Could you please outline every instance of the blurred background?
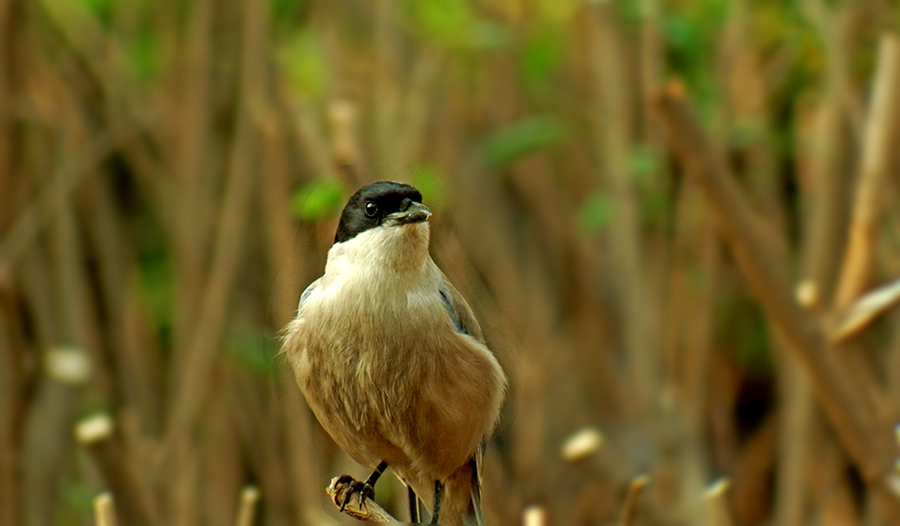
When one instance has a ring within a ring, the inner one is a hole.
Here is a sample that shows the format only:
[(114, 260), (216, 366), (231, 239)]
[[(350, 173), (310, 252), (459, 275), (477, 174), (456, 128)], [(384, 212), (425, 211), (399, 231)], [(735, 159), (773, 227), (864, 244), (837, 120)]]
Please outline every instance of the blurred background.
[[(897, 101), (900, 96), (899, 6), (886, 0), (620, 0), (0, 0), (0, 526), (94, 525), (92, 498), (109, 490), (122, 525), (225, 525), (237, 523), (243, 487), (260, 489), (254, 525), (296, 525), (344, 523), (323, 492), (332, 476), (369, 474), (337, 449), (309, 413), (278, 350), (277, 332), (293, 316), (301, 290), (322, 273), (340, 209), (348, 196), (365, 182), (388, 178), (416, 184), (433, 213), (431, 253), (471, 304), (512, 383), (502, 420), (486, 457), (486, 512), (490, 524), (545, 524), (898, 525), (895, 425), (900, 419), (900, 321), (889, 309), (900, 270)], [(378, 487), (378, 502), (405, 519), (405, 496), (388, 476)], [(628, 520), (628, 486), (638, 474), (650, 479)], [(725, 492), (707, 491), (722, 477), (731, 481)]]

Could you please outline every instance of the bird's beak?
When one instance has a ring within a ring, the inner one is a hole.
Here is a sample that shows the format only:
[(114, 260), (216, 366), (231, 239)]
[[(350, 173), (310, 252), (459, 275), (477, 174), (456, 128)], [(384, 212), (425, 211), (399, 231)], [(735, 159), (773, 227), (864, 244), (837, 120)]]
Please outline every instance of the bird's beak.
[(432, 214), (428, 208), (422, 204), (412, 200), (406, 209), (389, 215), (388, 218), (392, 224), (409, 224), (426, 221), (429, 219)]

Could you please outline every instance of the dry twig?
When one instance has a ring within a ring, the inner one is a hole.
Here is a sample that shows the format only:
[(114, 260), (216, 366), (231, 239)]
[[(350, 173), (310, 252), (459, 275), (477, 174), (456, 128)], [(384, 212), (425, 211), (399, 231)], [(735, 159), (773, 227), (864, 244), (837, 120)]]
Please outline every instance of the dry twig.
[(813, 389), (846, 448), (859, 467), (867, 483), (881, 492), (888, 507), (900, 517), (900, 504), (887, 484), (883, 475), (892, 461), (893, 456), (883, 436), (876, 432), (877, 425), (873, 420), (875, 410), (841, 371), (829, 360), (828, 345), (816, 319), (797, 304), (792, 297), (778, 249), (765, 236), (766, 231), (746, 200), (724, 161), (715, 154), (684, 94), (680, 84), (672, 83), (655, 98), (654, 103), (667, 130), (668, 138), (681, 162), (703, 190), (712, 209), (717, 223), (751, 289), (773, 325), (784, 338), (786, 346), (798, 360), (811, 380)]
[(732, 518), (727, 499), (730, 482), (726, 479), (720, 479), (708, 488), (704, 495), (704, 500), (706, 504), (711, 526), (731, 526), (735, 523)]
[(106, 492), (95, 497), (93, 504), (95, 516), (95, 526), (116, 526), (115, 512), (114, 508), (112, 495), (110, 493)]
[(139, 487), (138, 480), (130, 469), (125, 455), (120, 445), (113, 440), (113, 420), (108, 416), (103, 414), (83, 419), (75, 428), (75, 438), (88, 453), (101, 473), (108, 487), (114, 490), (118, 496), (118, 512), (128, 526), (156, 524), (151, 508), (146, 500), (146, 495)]
[(619, 522), (619, 526), (631, 526), (634, 522), (634, 518), (636, 515), (638, 501), (645, 487), (649, 484), (650, 480), (649, 476), (645, 475), (641, 475), (634, 478), (630, 484), (623, 507), (621, 517)]
[(256, 506), (260, 497), (260, 492), (258, 488), (253, 486), (248, 486), (243, 489), (240, 496), (240, 503), (236, 526), (252, 526), (255, 518), (256, 510)]
[(838, 308), (845, 308), (856, 299), (868, 284), (874, 256), (874, 241), (880, 210), (880, 192), (884, 191), (884, 182), (895, 139), (892, 133), (900, 100), (900, 43), (895, 35), (884, 35), (880, 44), (877, 68), (873, 91), (873, 100), (867, 118), (858, 180), (848, 243), (844, 257), (835, 303)]
[(864, 295), (851, 305), (831, 334), (831, 338), (835, 341), (841, 341), (861, 331), (885, 311), (900, 302), (900, 278)]

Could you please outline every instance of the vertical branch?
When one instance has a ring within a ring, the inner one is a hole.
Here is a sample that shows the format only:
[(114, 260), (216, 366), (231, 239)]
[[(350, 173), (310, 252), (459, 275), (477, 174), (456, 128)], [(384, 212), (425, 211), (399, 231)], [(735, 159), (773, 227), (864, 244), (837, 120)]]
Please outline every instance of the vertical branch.
[(896, 141), (893, 132), (898, 113), (897, 109), (900, 102), (900, 40), (894, 35), (884, 35), (880, 43), (872, 101), (865, 124), (863, 148), (849, 235), (835, 301), (837, 308), (842, 309), (848, 307), (863, 291), (869, 284), (873, 266), (875, 234), (881, 207), (880, 194), (883, 190), (890, 154)]
[(104, 171), (103, 176), (86, 182), (91, 196), (79, 210), (90, 219), (90, 232), (93, 250), (97, 255), (100, 281), (108, 323), (112, 354), (115, 394), (122, 406), (135, 412), (143, 429), (154, 433), (158, 432), (160, 424), (160, 392), (162, 387), (160, 356), (147, 337), (144, 317), (135, 298), (135, 258), (121, 229), (121, 218), (114, 205), (116, 199), (109, 183), (109, 173)]
[(435, 90), (435, 83), (441, 72), (441, 68), (446, 62), (442, 54), (430, 49), (426, 48), (419, 52), (414, 63), (411, 79), (403, 108), (403, 124), (396, 137), (395, 160), (398, 166), (404, 167), (408, 166), (421, 155), (421, 149), (427, 136), (427, 128), (430, 104)]
[[(265, 42), (266, 4), (261, 2), (247, 2), (243, 14), (243, 23), (239, 75), (240, 80), (235, 129), (229, 156), (227, 177), (215, 233), (210, 270), (196, 322), (192, 329), (182, 368), (171, 404), (164, 445), (165, 459), (172, 463), (167, 466), (173, 475), (180, 472), (179, 468), (190, 461), (190, 432), (210, 391), (213, 367), (222, 344), (228, 313), (240, 266), (246, 231), (253, 180), (251, 176), (255, 137), (250, 113), (254, 99), (260, 95), (259, 84), (264, 77), (262, 47)], [(176, 489), (170, 502), (177, 502), (179, 496)]]
[[(174, 117), (177, 121), (174, 126), (177, 131), (177, 171), (179, 184), (171, 189), (174, 193), (168, 198), (177, 205), (178, 216), (174, 229), (177, 293), (175, 324), (175, 349), (185, 350), (196, 322), (202, 295), (207, 261), (209, 232), (214, 219), (210, 204), (214, 200), (208, 187), (210, 176), (208, 168), (209, 160), (211, 105), (211, 63), (213, 34), (213, 0), (200, 0), (192, 3), (185, 46), (185, 59), (180, 69), (182, 86), (180, 112)], [(178, 352), (175, 356), (184, 357), (185, 352)]]
[[(24, 368), (22, 342), (14, 335), (20, 331), (13, 293), (9, 286), (11, 269), (0, 253), (0, 274), (8, 274), (0, 285), (0, 370), (0, 431), (0, 524), (17, 524), (21, 523), (21, 431), (24, 415), (23, 384), (25, 372)], [(16, 176), (19, 172), (18, 160), (21, 136), (14, 111), (19, 94), (19, 86), (23, 70), (20, 63), (23, 30), (26, 25), (25, 15), (26, 2), (19, 0), (0, 0), (0, 235), (6, 236), (17, 208), (14, 201)]]
[(397, 63), (396, 55), (397, 49), (396, 36), (395, 5), (394, 0), (378, 0), (374, 2), (375, 36), (374, 48), (375, 60), (374, 98), (372, 102), (374, 114), (374, 131), (376, 158), (379, 163), (392, 163), (395, 150), (393, 143), (396, 133), (397, 108), (400, 101), (397, 78), (400, 73)]
[(252, 486), (248, 486), (243, 489), (240, 494), (240, 503), (238, 516), (236, 522), (236, 526), (253, 526), (256, 513), (256, 507), (260, 497), (260, 492), (258, 488)]
[(767, 247), (754, 215), (722, 160), (713, 154), (702, 130), (679, 88), (673, 85), (656, 100), (671, 142), (682, 163), (695, 175), (715, 213), (716, 219), (748, 284), (774, 326), (784, 338), (788, 348), (803, 366), (826, 413), (849, 453), (853, 457), (871, 488), (879, 492), (883, 501), (893, 514), (900, 514), (900, 505), (892, 494), (883, 475), (893, 456), (882, 435), (878, 433), (874, 419), (876, 410), (847, 379), (829, 358), (829, 348), (816, 320), (797, 305), (791, 296), (784, 276)]
[(202, 431), (197, 450), (200, 457), (200, 487), (195, 505), (198, 509), (197, 522), (220, 525), (233, 524), (238, 514), (237, 502), (225, 497), (239, 492), (243, 482), (244, 472), (240, 446), (234, 419), (235, 405), (227, 402), (235, 396), (229, 394), (236, 391), (235, 378), (239, 373), (232, 373), (231, 367), (224, 365), (217, 368), (215, 391), (220, 394), (217, 400), (201, 418)]
[(20, 125), (15, 114), (16, 105), (22, 95), (19, 91), (24, 70), (21, 63), (23, 30), (27, 22), (25, 16), (26, 2), (19, 0), (1, 0), (0, 5), (0, 195), (6, 201), (0, 209), (0, 233), (5, 233), (12, 219), (15, 208), (13, 202), (16, 167), (18, 161), (21, 136), (18, 129)]
[(79, 444), (84, 448), (103, 477), (109, 490), (117, 496), (119, 513), (125, 525), (150, 526), (157, 522), (148, 498), (147, 488), (142, 487), (133, 467), (127, 460), (122, 447), (114, 435), (114, 422), (106, 415), (101, 414), (81, 420), (75, 428), (75, 436)]
[[(260, 185), (260, 209), (264, 211), (267, 259), (274, 284), (271, 305), (274, 326), (280, 329), (294, 316), (305, 279), (313, 274), (314, 258), (301, 258), (298, 247), (301, 241), (308, 246), (316, 246), (316, 238), (305, 231), (295, 240), (288, 203), (290, 188), (287, 145), (273, 133), (263, 135), (264, 169), (263, 181)], [(321, 519), (321, 501), (318, 481), (320, 460), (319, 455), (311, 446), (310, 433), (316, 425), (289, 367), (282, 367), (271, 381), (274, 389), (278, 390), (281, 414), (279, 429), (284, 435), (290, 485), (290, 501), (294, 502), (296, 523), (318, 523)], [(297, 416), (301, 423), (285, 417), (284, 411)]]
[(708, 488), (704, 495), (704, 499), (707, 506), (709, 522), (712, 526), (733, 526), (734, 523), (728, 502), (728, 491), (730, 487), (730, 482), (726, 479), (720, 479)]
[[(796, 134), (805, 140), (808, 156), (797, 159), (803, 214), (800, 264), (805, 286), (811, 294), (800, 300), (801, 305), (813, 313), (821, 310), (821, 303), (829, 301), (833, 292), (845, 212), (843, 165), (846, 155), (842, 131), (841, 96), (842, 82), (835, 73), (841, 69), (838, 63), (845, 55), (836, 51), (836, 45), (825, 46), (827, 68), (821, 97), (813, 111), (808, 130), (798, 129)], [(802, 522), (807, 504), (806, 474), (812, 455), (810, 446), (816, 443), (815, 404), (807, 376), (803, 374), (801, 366), (790, 356), (785, 356), (779, 361), (780, 392), (784, 400), (780, 428), (775, 505), (776, 523), (781, 526), (790, 526)], [(838, 35), (822, 35), (827, 42), (835, 42)], [(804, 115), (796, 115), (795, 120), (805, 122)]]
[(649, 477), (644, 474), (633, 479), (629, 486), (618, 524), (621, 526), (632, 526), (634, 523), (639, 499), (644, 489), (650, 481)]
[(614, 6), (606, 5), (591, 13), (597, 20), (590, 32), (596, 103), (595, 116), (600, 137), (599, 152), (615, 206), (616, 228), (611, 229), (611, 241), (617, 273), (622, 278), (619, 296), (625, 322), (624, 332), (631, 363), (639, 407), (649, 403), (656, 378), (657, 359), (654, 342), (655, 335), (653, 306), (650, 301), (649, 289), (640, 240), (640, 212), (636, 193), (628, 167), (628, 156), (631, 151), (631, 126), (628, 110), (631, 106), (627, 94), (625, 68), (620, 56), (621, 50), (615, 23)]
[(93, 506), (95, 517), (95, 526), (116, 526), (114, 503), (111, 493), (106, 492), (94, 498), (93, 502)]

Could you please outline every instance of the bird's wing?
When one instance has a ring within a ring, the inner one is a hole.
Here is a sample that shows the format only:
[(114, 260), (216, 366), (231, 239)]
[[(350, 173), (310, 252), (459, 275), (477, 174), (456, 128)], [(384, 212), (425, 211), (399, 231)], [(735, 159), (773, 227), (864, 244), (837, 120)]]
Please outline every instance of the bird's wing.
[(480, 326), (467, 302), (451, 283), (443, 275), (443, 281), (439, 291), (443, 304), (457, 331), (463, 334), (467, 334), (479, 342), (484, 343), (484, 338)]

